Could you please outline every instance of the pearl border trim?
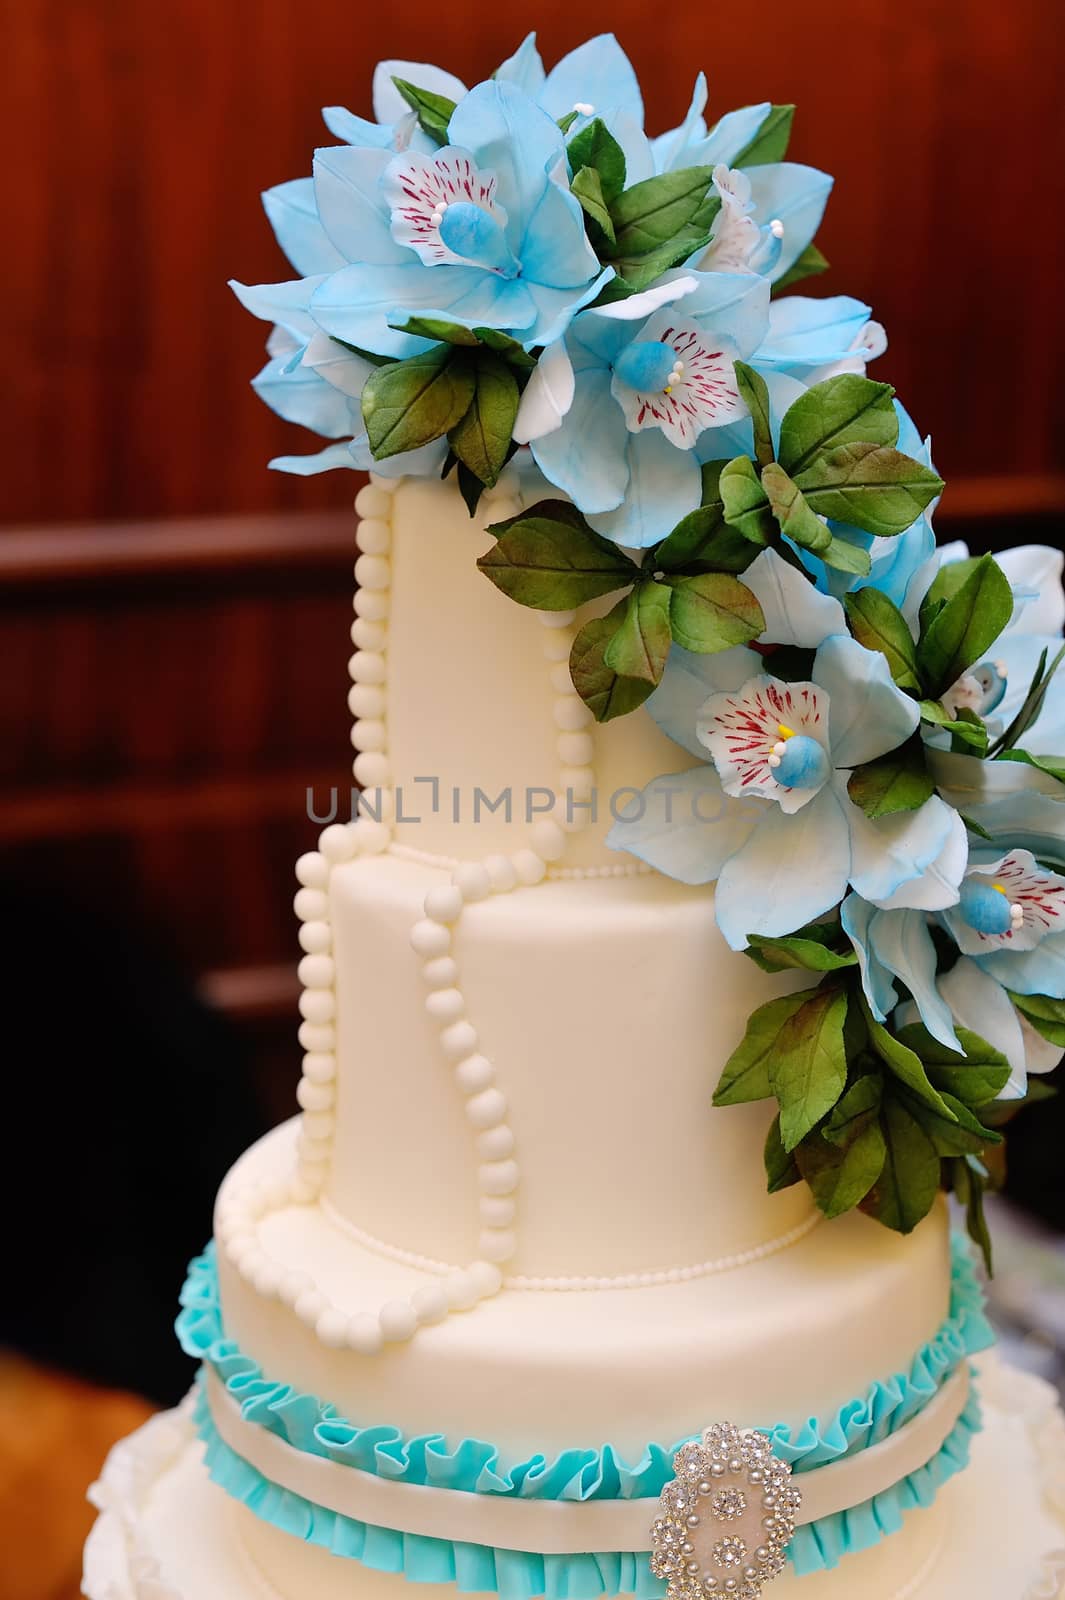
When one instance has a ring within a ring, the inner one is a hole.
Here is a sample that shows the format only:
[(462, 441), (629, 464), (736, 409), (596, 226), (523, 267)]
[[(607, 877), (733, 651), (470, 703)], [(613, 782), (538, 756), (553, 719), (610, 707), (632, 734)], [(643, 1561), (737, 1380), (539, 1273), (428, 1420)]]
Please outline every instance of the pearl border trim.
[[(785, 1234), (741, 1252), (695, 1264), (606, 1276), (549, 1276), (505, 1275), (502, 1287), (521, 1292), (603, 1292), (669, 1285), (724, 1273), (752, 1264), (785, 1250), (800, 1242), (823, 1220), (822, 1213), (815, 1211)], [(330, 1223), (371, 1253), (436, 1276), (444, 1276), (458, 1270), (452, 1263), (421, 1255), (383, 1240), (360, 1228), (336, 1209), (326, 1195), (319, 1202)]]

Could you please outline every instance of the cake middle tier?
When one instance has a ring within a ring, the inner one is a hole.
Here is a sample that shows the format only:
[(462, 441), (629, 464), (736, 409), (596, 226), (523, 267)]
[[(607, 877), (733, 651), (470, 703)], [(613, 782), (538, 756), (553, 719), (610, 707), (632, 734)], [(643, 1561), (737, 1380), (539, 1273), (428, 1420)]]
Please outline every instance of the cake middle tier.
[[(316, 1202), (297, 1204), (279, 1198), (254, 1224), (255, 1249), (276, 1274), (307, 1286), (296, 1299), (268, 1292), (220, 1247), (218, 1253), (223, 1373), (237, 1376), (237, 1390), (268, 1404), (275, 1384), (280, 1406), (310, 1394), (359, 1427), (398, 1429), (408, 1439), (441, 1432), (454, 1450), (462, 1439), (488, 1441), (508, 1466), (541, 1454), (613, 1446), (625, 1461), (636, 1462), (651, 1442), (667, 1448), (714, 1420), (731, 1419), (744, 1426), (801, 1428), (809, 1417), (830, 1426), (840, 1409), (867, 1399), (876, 1383), (894, 1384), (920, 1360), (924, 1384), (940, 1381), (944, 1356), (963, 1357), (965, 1330), (941, 1336), (951, 1303), (951, 1266), (946, 1207), (943, 1202), (905, 1239), (856, 1213), (825, 1223), (783, 1252), (728, 1272), (644, 1288), (557, 1291), (508, 1289), (370, 1355), (326, 1340), (304, 1314), (303, 1292), (336, 1308), (340, 1326), (433, 1279), (431, 1274), (372, 1251)], [(233, 1196), (256, 1186), (282, 1195), (296, 1155), (294, 1123), (267, 1136), (238, 1162), (218, 1198), (219, 1231)], [(940, 1362), (918, 1354), (938, 1338)], [(196, 1289), (186, 1302), (194, 1308), (203, 1298)]]
[(816, 1219), (806, 1185), (767, 1195), (761, 1153), (774, 1108), (769, 1102), (714, 1110), (712, 1092), (751, 1012), (781, 985), (726, 947), (713, 919), (713, 891), (685, 888), (654, 874), (549, 881), (467, 903), (454, 923), (421, 921), (427, 895), (450, 885), (448, 872), (385, 854), (335, 866), (328, 889), (334, 971), (336, 1080), (328, 1112), (307, 1115), (319, 1150), (323, 1125), (331, 1142), (323, 1201), (380, 1247), (457, 1267), (479, 1257), (504, 1263), (507, 1280), (662, 1275), (719, 1268), (734, 1257), (773, 1252)]

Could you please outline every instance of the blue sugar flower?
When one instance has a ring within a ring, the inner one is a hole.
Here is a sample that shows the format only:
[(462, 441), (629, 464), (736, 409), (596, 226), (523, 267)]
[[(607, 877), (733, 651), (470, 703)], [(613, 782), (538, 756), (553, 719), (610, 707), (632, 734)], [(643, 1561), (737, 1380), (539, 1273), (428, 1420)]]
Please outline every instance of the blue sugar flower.
[(941, 909), (937, 919), (952, 939), (960, 957), (945, 973), (937, 974), (938, 956), (926, 915), (921, 911), (878, 909), (852, 894), (841, 908), (844, 927), (859, 957), (863, 984), (873, 1014), (883, 1022), (899, 1001), (896, 979), (905, 985), (927, 1030), (949, 1048), (962, 1051), (955, 1027), (966, 1027), (1004, 1052), (1013, 1071), (1004, 1093), (1007, 1098), (1024, 1094), (1027, 1071), (1049, 1071), (1062, 1054), (1033, 1031), (1011, 1001), (1009, 992), (1065, 997), (1065, 877), (1042, 866), (1029, 848), (973, 848), (955, 905)]
[(809, 602), (782, 574), (783, 562), (767, 553), (744, 574), (757, 595), (768, 594), (775, 627), (788, 620), (794, 639), (819, 639), (810, 682), (784, 682), (765, 673), (763, 657), (743, 647), (712, 656), (697, 656), (673, 647), (662, 683), (647, 704), (661, 727), (694, 756), (714, 762), (656, 779), (644, 790), (635, 816), (615, 824), (607, 841), (685, 883), (717, 882), (714, 912), (729, 945), (742, 950), (751, 934), (786, 935), (832, 908), (852, 885), (875, 905), (939, 908), (956, 902), (967, 854), (964, 824), (954, 811), (935, 796), (916, 811), (871, 820), (850, 801), (846, 788), (850, 769), (901, 745), (917, 727), (919, 708), (892, 682), (885, 659), (841, 632), (823, 636), (822, 629), (834, 626), (837, 603), (808, 586)]
[[(804, 388), (792, 374), (778, 371), (772, 340), (782, 314), (770, 301), (768, 281), (757, 273), (669, 272), (652, 290), (576, 316), (565, 338), (543, 355), (523, 397), (514, 438), (528, 444), (543, 475), (572, 498), (599, 532), (630, 548), (652, 545), (700, 503), (702, 461), (753, 452), (752, 424), (735, 380), (734, 360), (746, 359), (762, 371), (770, 392), (772, 427), (778, 435), (781, 415)], [(790, 325), (806, 324), (805, 354), (815, 366), (850, 348), (854, 327), (868, 320), (868, 308), (843, 296), (825, 303), (797, 298)]]

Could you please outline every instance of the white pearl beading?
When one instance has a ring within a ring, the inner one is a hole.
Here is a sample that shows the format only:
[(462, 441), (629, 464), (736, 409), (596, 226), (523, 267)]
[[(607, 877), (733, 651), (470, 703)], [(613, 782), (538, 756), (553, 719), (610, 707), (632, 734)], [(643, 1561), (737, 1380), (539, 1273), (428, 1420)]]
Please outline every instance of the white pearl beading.
[[(685, 1282), (726, 1273), (758, 1262), (797, 1244), (824, 1220), (822, 1214), (816, 1211), (785, 1234), (744, 1251), (695, 1264), (607, 1276), (584, 1275), (558, 1276), (504, 1275), (502, 1287), (512, 1290), (532, 1292), (597, 1292), (657, 1287)], [(330, 1222), (368, 1252), (441, 1278), (460, 1269), (452, 1263), (423, 1255), (392, 1244), (360, 1228), (341, 1213), (323, 1195), (321, 1205)]]
[[(564, 870), (554, 866), (586, 819), (577, 804), (594, 790), (592, 716), (573, 688), (567, 663), (575, 634), (575, 613), (540, 613), (543, 652), (550, 669), (560, 796), (553, 811), (532, 824), (525, 847), (472, 862), (432, 855), (395, 842), (390, 820), (394, 815), (393, 775), (387, 742), (387, 654), (391, 591), (392, 499), (398, 483), (373, 476), (354, 501), (359, 522), (349, 704), (353, 717), (354, 777), (362, 789), (376, 792), (371, 815), (325, 827), (317, 849), (298, 859), (295, 911), (301, 922), (301, 1043), (306, 1053), (296, 1097), (302, 1110), (295, 1179), (288, 1185), (250, 1188), (227, 1197), (218, 1232), (229, 1258), (263, 1295), (279, 1297), (330, 1346), (346, 1346), (368, 1355), (500, 1290), (504, 1265), (516, 1252), (517, 1193), (520, 1177), (506, 1099), (467, 1013), (457, 963), (451, 953), (452, 933), (467, 903), (542, 882)], [(318, 1204), (357, 1237), (360, 1232), (337, 1215), (324, 1193), (333, 1149), (336, 1093), (336, 994), (329, 898), (331, 870), (361, 855), (385, 851), (449, 871), (451, 884), (431, 891), (410, 937), (427, 985), (426, 1010), (439, 1027), (440, 1048), (464, 1102), (478, 1161), (478, 1259), (461, 1269), (404, 1251), (394, 1257), (441, 1279), (371, 1311), (348, 1317), (303, 1273), (286, 1272), (259, 1247), (254, 1225), (271, 1210), (287, 1204)], [(519, 510), (505, 477), (489, 496), (494, 520), (505, 520)], [(572, 877), (631, 876), (628, 864), (616, 869), (572, 869)], [(572, 818), (563, 798), (569, 791), (575, 804)]]

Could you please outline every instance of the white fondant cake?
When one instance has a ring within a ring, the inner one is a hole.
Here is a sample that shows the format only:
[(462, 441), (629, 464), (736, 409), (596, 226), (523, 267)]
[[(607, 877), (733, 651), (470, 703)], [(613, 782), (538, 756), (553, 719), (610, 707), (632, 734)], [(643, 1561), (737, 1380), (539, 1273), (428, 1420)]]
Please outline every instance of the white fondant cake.
[[(513, 473), (472, 521), (452, 489), (406, 479), (361, 490), (352, 704), (357, 772), (375, 816), (332, 823), (298, 867), (304, 1061), (299, 1118), (251, 1149), (223, 1185), (216, 1214), (217, 1259), (190, 1279), (183, 1336), (202, 1353), (208, 1374), (195, 1410), (155, 1422), (116, 1453), (96, 1494), (104, 1513), (87, 1551), (89, 1600), (389, 1600), (411, 1581), (524, 1594), (657, 1593), (645, 1564), (670, 1449), (718, 1420), (775, 1430), (808, 1473), (854, 1470), (847, 1511), (814, 1524), (818, 1570), (784, 1571), (772, 1592), (796, 1600), (1028, 1600), (1056, 1595), (1063, 1453), (1050, 1401), (1030, 1383), (990, 1369), (974, 1466), (943, 1485), (965, 1456), (956, 1409), (939, 1427), (923, 1405), (948, 1375), (964, 1375), (978, 1312), (953, 1269), (943, 1202), (905, 1239), (856, 1214), (824, 1222), (804, 1184), (767, 1196), (760, 1156), (771, 1116), (763, 1104), (712, 1112), (711, 1093), (753, 1007), (790, 986), (728, 950), (713, 920), (713, 889), (686, 889), (604, 848), (609, 816), (567, 811), (565, 793), (604, 804), (677, 760), (642, 713), (593, 731), (567, 681), (566, 655), (579, 618), (515, 610), (475, 570), (487, 523), (514, 513), (523, 488)], [(647, 1538), (605, 1556), (579, 1533), (583, 1508), (645, 1501)], [(566, 1514), (561, 1547), (513, 1544), (522, 1511)], [(383, 1527), (358, 1513), (360, 1486), (377, 1497), (392, 1478)], [(473, 818), (473, 795), (510, 789), (514, 806)], [(423, 1536), (424, 1504), (451, 1535)]]

